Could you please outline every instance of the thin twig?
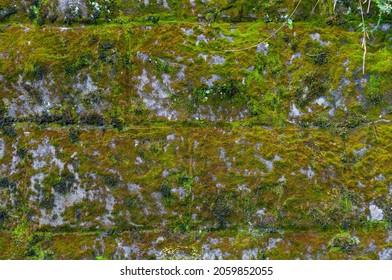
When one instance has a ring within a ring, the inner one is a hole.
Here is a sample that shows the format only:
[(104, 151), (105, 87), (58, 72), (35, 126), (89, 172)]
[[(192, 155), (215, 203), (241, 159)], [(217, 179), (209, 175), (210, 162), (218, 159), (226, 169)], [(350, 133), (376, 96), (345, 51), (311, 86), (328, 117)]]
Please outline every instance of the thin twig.
[(365, 74), (365, 69), (366, 55), (367, 51), (366, 40), (367, 33), (366, 32), (365, 24), (363, 11), (362, 4), (361, 0), (359, 0), (360, 9), (361, 13), (362, 23), (363, 35), (362, 46), (364, 50), (363, 57), (363, 74)]
[(143, 227), (143, 225), (136, 224), (132, 222), (128, 221), (129, 224), (135, 227)]
[(379, 123), (390, 123), (391, 121), (392, 120), (382, 119), (378, 119), (380, 120), (373, 121), (367, 124), (368, 125), (373, 125)]
[(313, 14), (315, 10), (315, 9), (321, 0), (318, 0), (314, 6), (310, 14), (313, 15)]
[(371, 12), (370, 11), (371, 0), (368, 0), (368, 4), (367, 13)]
[(309, 56), (310, 57), (314, 57), (318, 56), (323, 55), (326, 53), (324, 52), (320, 52), (322, 53), (314, 54), (310, 54), (306, 53), (305, 55)]
[(227, 50), (223, 50), (223, 52), (237, 52), (246, 50), (254, 48), (261, 44), (262, 44), (266, 42), (271, 38), (274, 36), (287, 24), (289, 18), (290, 19), (292, 17), (297, 10), (302, 0), (299, 0), (295, 8), (284, 23), (272, 34), (268, 37), (262, 41), (254, 45), (238, 49)]
[(378, 140), (377, 131), (376, 133), (376, 128), (372, 125), (373, 130), (374, 134), (375, 137), (377, 142), (380, 142)]

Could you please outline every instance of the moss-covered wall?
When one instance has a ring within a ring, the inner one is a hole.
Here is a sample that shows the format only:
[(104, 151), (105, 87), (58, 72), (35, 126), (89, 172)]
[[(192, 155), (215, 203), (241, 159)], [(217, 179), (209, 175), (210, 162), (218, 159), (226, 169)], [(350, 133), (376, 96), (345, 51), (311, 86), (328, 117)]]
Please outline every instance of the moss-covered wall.
[[(363, 71), (362, 33), (358, 26), (362, 21), (352, 1), (324, 1), (317, 5), (310, 1), (255, 1), (199, 1), (69, 1), (0, 1), (0, 258), (4, 259), (189, 258), (351, 259), (355, 258), (392, 259), (392, 146), (392, 91), (391, 24), (386, 14), (378, 25), (378, 10), (374, 5), (365, 16), (368, 32), (365, 75)], [(291, 14), (293, 25), (284, 23)]]

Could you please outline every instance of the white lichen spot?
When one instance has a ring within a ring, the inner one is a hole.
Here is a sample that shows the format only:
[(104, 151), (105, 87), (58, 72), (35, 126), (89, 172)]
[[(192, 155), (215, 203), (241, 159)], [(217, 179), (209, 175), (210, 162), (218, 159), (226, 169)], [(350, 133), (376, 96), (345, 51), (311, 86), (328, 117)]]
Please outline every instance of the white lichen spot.
[(33, 162), (33, 168), (34, 170), (38, 170), (46, 166), (46, 162), (43, 160), (39, 160), (35, 159)]
[(79, 82), (76, 84), (76, 88), (81, 90), (84, 95), (95, 91), (99, 89), (98, 88), (94, 83), (91, 78), (90, 75), (87, 75), (87, 77), (83, 82)]
[(310, 165), (308, 165), (308, 169), (306, 170), (302, 168), (300, 169), (300, 173), (301, 173), (307, 176), (308, 180), (311, 180), (314, 176), (315, 174)]
[(375, 180), (380, 181), (384, 181), (386, 178), (383, 174), (379, 174), (375, 179)]
[(257, 51), (256, 49), (257, 53), (258, 53), (262, 52), (264, 56), (268, 56), (267, 55), (269, 51), (269, 44), (267, 43), (261, 43), (257, 45)]
[(261, 218), (265, 215), (266, 211), (266, 209), (261, 209), (256, 211), (256, 215), (260, 217)]
[(173, 187), (172, 192), (178, 195), (180, 200), (184, 199), (185, 198), (187, 194), (187, 190), (183, 187), (178, 187), (180, 188), (174, 188)]
[(113, 195), (109, 194), (106, 197), (105, 201), (106, 203), (106, 209), (109, 213), (111, 216), (116, 200), (115, 202), (115, 197), (114, 199)]
[(166, 136), (166, 140), (169, 142), (170, 141), (174, 141), (176, 138), (174, 134), (170, 134)]
[(260, 156), (261, 155), (256, 154), (253, 156), (263, 162), (266, 166), (269, 172), (273, 170), (273, 164), (275, 161), (279, 161), (283, 159), (277, 155), (275, 155), (273, 160), (267, 160)]
[(193, 29), (192, 28), (188, 29), (184, 28), (181, 28), (181, 31), (187, 36), (193, 35), (194, 33)]
[(59, 173), (61, 173), (64, 168), (65, 163), (64, 163), (59, 159), (55, 157), (53, 159), (52, 157), (51, 163), (54, 163), (59, 169)]
[(210, 64), (213, 65), (219, 65), (224, 64), (226, 60), (225, 59), (225, 58), (218, 55), (214, 55), (211, 57)]
[[(13, 150), (12, 155), (12, 159), (10, 169), (10, 175), (17, 173), (17, 166), (21, 160), (17, 153), (18, 148), (17, 147), (19, 141), (19, 137), (18, 140), (12, 144), (12, 148)], [(0, 153), (0, 160), (1, 158), (1, 151)]]
[[(147, 69), (143, 69), (142, 75), (137, 77), (139, 83), (136, 86), (138, 95), (143, 98), (143, 102), (147, 108), (155, 112), (157, 116), (164, 117), (170, 120), (178, 120), (178, 112), (170, 108), (172, 105), (169, 94), (174, 94), (174, 91), (171, 89), (170, 84), (161, 83), (155, 75), (151, 75), (151, 79), (146, 70)], [(148, 85), (153, 89), (146, 90), (144, 86)]]
[(144, 62), (148, 61), (149, 60), (149, 56), (146, 54), (142, 52), (138, 51), (136, 54), (136, 58), (140, 59)]
[(378, 255), (380, 260), (392, 260), (392, 248), (385, 248), (380, 251), (379, 251)]
[(203, 77), (199, 80), (202, 82), (206, 84), (207, 86), (212, 87), (214, 83), (215, 82), (221, 79), (221, 77), (215, 74), (212, 74), (211, 78), (207, 80)]
[(127, 185), (129, 191), (132, 192), (139, 192), (141, 189), (139, 185), (130, 183), (130, 184)]
[(54, 146), (49, 143), (49, 138), (45, 137), (43, 141), (43, 144), (38, 144), (37, 149), (28, 151), (32, 154), (33, 159), (34, 158), (43, 158), (53, 156), (55, 155), (55, 150)]
[(34, 191), (35, 191), (35, 187), (42, 187), (43, 185), (42, 183), (44, 179), (47, 175), (43, 173), (38, 173), (34, 175), (30, 178), (30, 186), (29, 188)]
[(134, 245), (127, 246), (123, 245), (123, 242), (118, 242), (117, 244), (117, 248), (115, 254), (115, 256), (119, 257), (122, 259), (129, 259), (131, 256), (131, 254), (137, 254), (140, 250), (140, 248), (136, 245), (132, 244)]
[(324, 106), (322, 107), (325, 108), (329, 106), (330, 104), (326, 101), (325, 97), (321, 97), (317, 98), (314, 102), (314, 104), (316, 104), (320, 106)]
[(329, 41), (327, 42), (322, 41), (320, 37), (320, 34), (319, 33), (316, 33), (308, 35), (312, 38), (311, 39), (315, 40), (319, 42), (321, 46), (326, 46), (330, 45), (330, 42)]
[(287, 65), (292, 65), (293, 61), (295, 61), (293, 60), (301, 57), (301, 53), (299, 52), (297, 52), (293, 54), (290, 59), (287, 63)]
[(0, 159), (3, 159), (5, 152), (5, 143), (3, 139), (1, 137), (0, 140)]
[(292, 103), (290, 107), (290, 109), (289, 116), (294, 117), (298, 117), (302, 115), (302, 114), (298, 108), (296, 107), (294, 103)]
[(199, 53), (198, 56), (198, 58), (201, 58), (205, 60), (203, 61), (207, 61), (208, 55), (206, 54)]
[(155, 202), (158, 208), (159, 212), (159, 214), (164, 215), (162, 214), (166, 214), (166, 211), (161, 201), (162, 195), (163, 194), (155, 192), (151, 194), (151, 198), (152, 196), (155, 200)]
[(278, 180), (278, 182), (285, 182), (286, 180), (285, 175), (282, 175)]
[(359, 179), (357, 182), (359, 187), (365, 187), (365, 186)]
[(245, 185), (241, 185), (236, 188), (240, 191), (242, 191), (250, 193), (251, 190)]
[(221, 38), (226, 39), (230, 42), (234, 42), (234, 41), (233, 37), (229, 36), (225, 36), (222, 31), (220, 31), (219, 36)]
[(242, 260), (254, 260), (258, 259), (258, 248), (253, 248), (255, 249), (243, 250), (242, 253)]
[(208, 244), (203, 244), (202, 247), (203, 253), (201, 259), (204, 260), (221, 260), (223, 259), (223, 255), (221, 250), (219, 249), (210, 249), (210, 245)]
[(370, 212), (370, 220), (373, 221), (379, 221), (383, 219), (383, 210), (379, 208), (375, 205), (374, 204), (370, 204), (369, 208)]
[(200, 34), (202, 35), (198, 35), (196, 41), (196, 45), (199, 45), (200, 43), (201, 42), (208, 43), (208, 41), (205, 36), (206, 35)]
[(181, 68), (177, 74), (177, 79), (181, 81), (181, 80), (185, 80), (186, 76), (185, 75), (185, 71), (186, 67), (185, 65), (181, 65)]
[[(163, 5), (165, 9), (170, 9), (169, 4), (168, 6), (167, 0), (163, 0), (163, 1)], [(158, 0), (158, 1), (162, 1), (162, 0)]]
[(279, 238), (269, 238), (269, 244), (268, 242), (267, 250), (270, 250), (276, 248), (276, 244), (283, 241), (283, 239)]
[(145, 162), (142, 158), (138, 156), (138, 158), (137, 156), (134, 163), (137, 165), (140, 165), (145, 163)]

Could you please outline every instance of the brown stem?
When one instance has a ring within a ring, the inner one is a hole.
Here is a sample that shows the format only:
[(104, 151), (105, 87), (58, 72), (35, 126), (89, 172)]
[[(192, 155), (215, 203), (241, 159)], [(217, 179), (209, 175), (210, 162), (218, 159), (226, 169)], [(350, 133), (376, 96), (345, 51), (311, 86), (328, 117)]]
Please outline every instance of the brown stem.
[(316, 8), (320, 1), (321, 0), (318, 0), (314, 6), (310, 14), (313, 15), (314, 12)]

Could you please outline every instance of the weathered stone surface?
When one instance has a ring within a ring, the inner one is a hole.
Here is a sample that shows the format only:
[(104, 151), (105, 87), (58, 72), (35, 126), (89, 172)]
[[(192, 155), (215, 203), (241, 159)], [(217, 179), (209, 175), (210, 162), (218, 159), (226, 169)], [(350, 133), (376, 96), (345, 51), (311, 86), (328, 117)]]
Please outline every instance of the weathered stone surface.
[(365, 71), (363, 75), (363, 51), (360, 39), (363, 35), (357, 27), (361, 22), (355, 1), (322, 1), (303, 0), (294, 13), (295, 1), (106, 1), (100, 0), (5, 1), (0, 4), (0, 259), (54, 258), (59, 259), (320, 259), (391, 258), (390, 243), (392, 184), (391, 116), (392, 96), (390, 78), (392, 74), (388, 16), (377, 26), (378, 16), (374, 0), (365, 21), (377, 29), (369, 35)]

